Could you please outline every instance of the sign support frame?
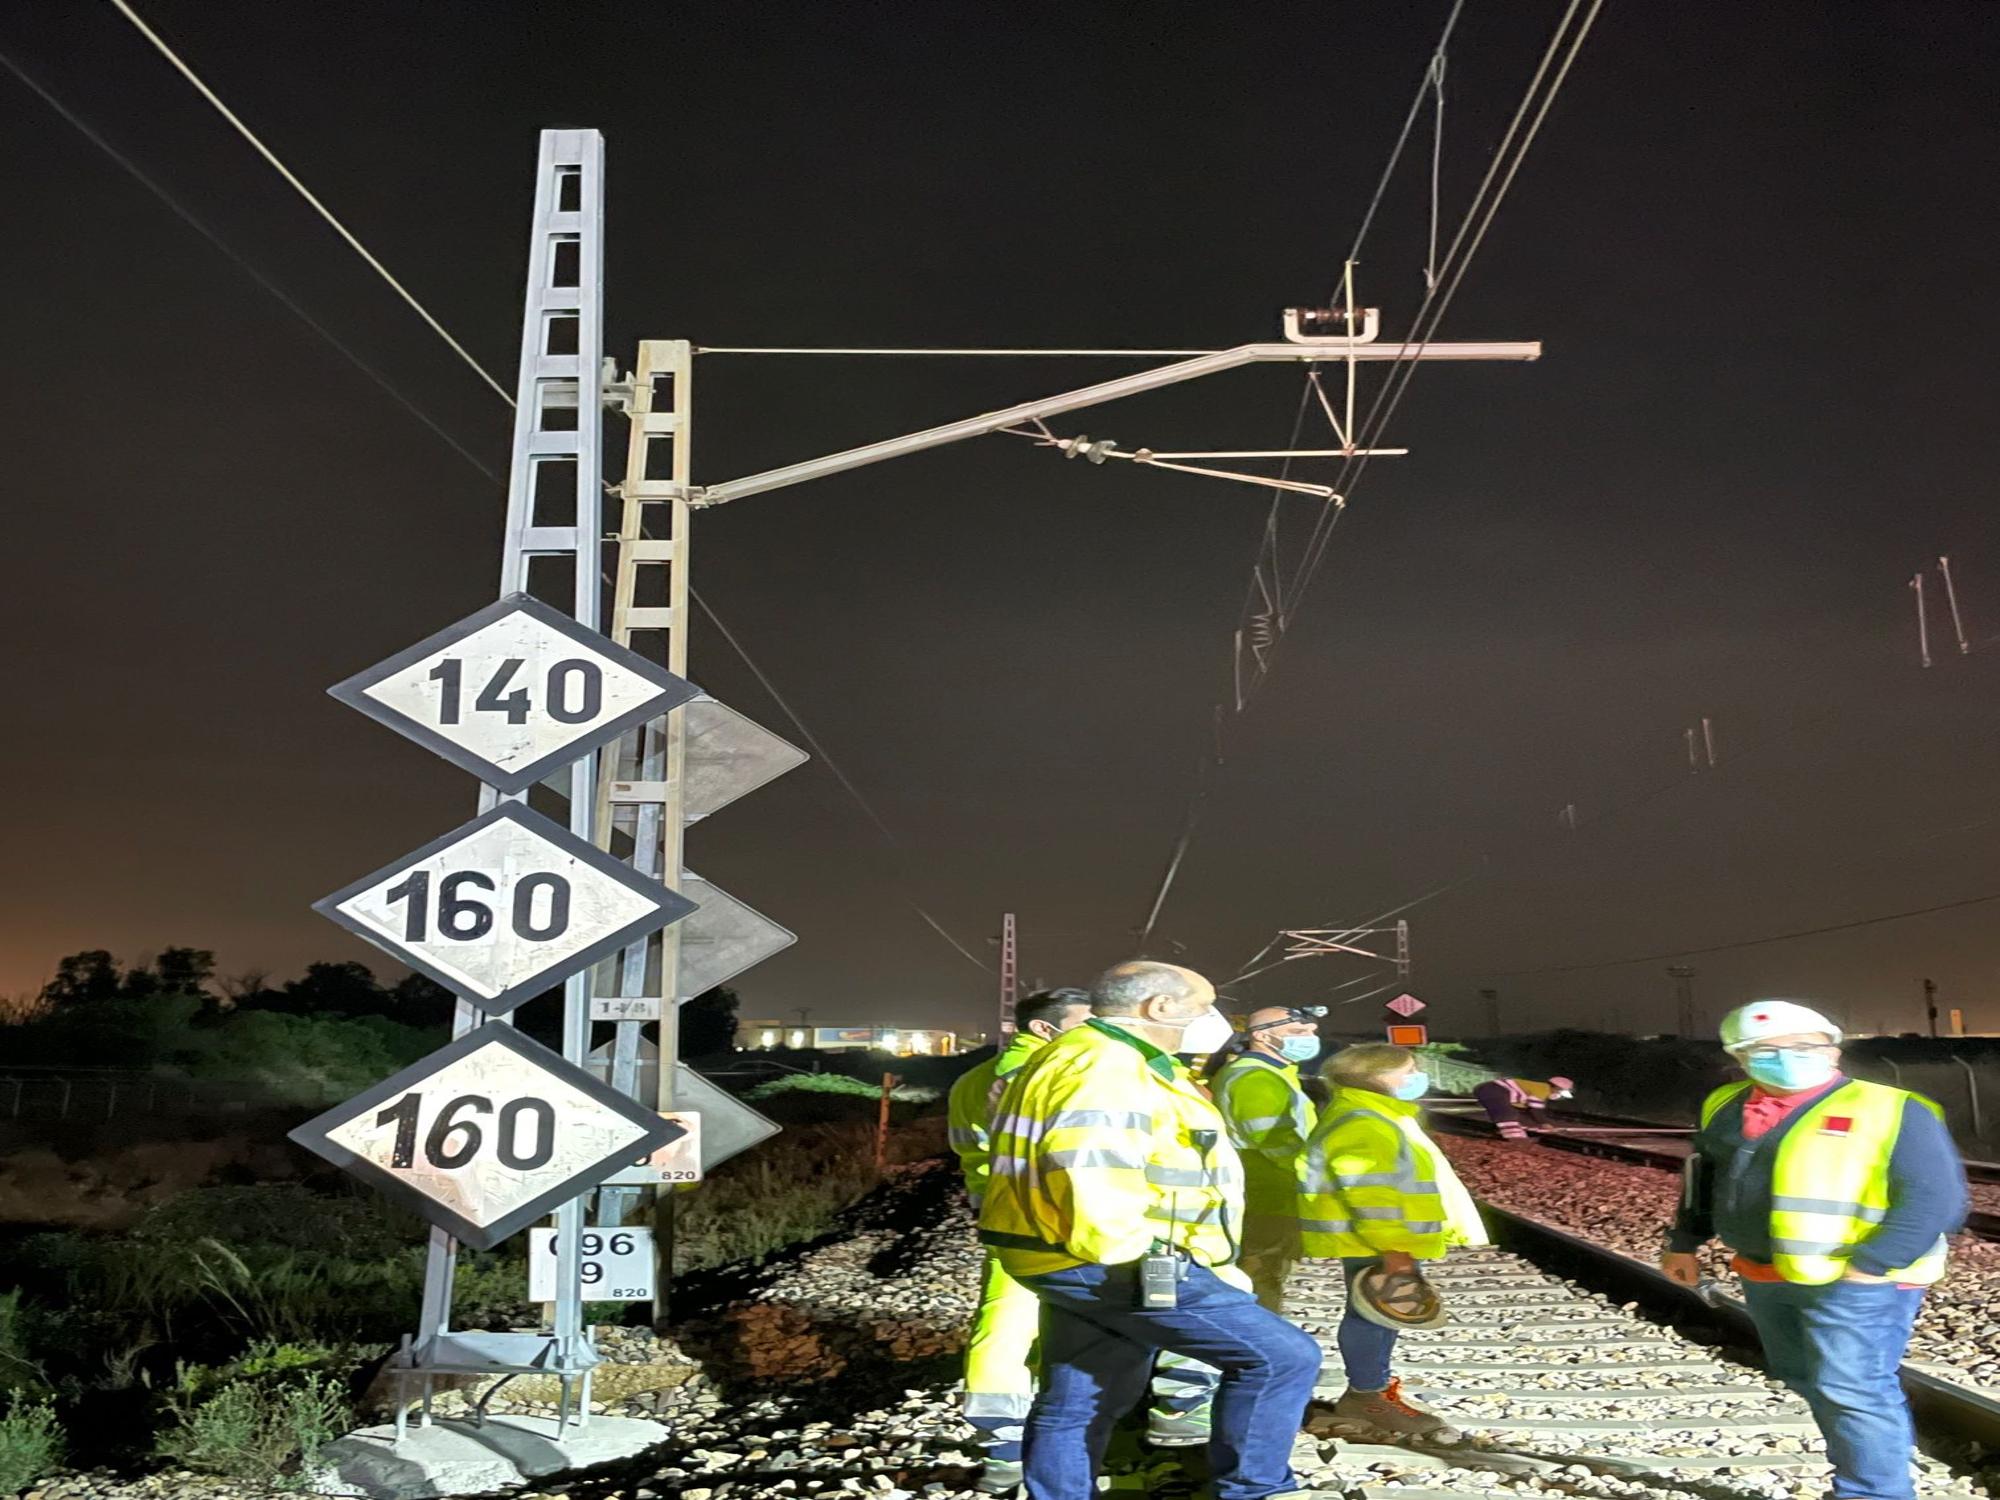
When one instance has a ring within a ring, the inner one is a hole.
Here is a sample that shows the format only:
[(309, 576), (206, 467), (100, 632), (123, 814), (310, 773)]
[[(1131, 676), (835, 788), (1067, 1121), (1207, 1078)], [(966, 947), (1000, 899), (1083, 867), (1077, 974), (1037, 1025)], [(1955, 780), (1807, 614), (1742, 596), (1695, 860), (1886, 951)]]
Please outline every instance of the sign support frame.
[[(602, 420), (604, 140), (595, 130), (544, 130), (540, 136), (509, 474), (504, 546), (498, 594), (535, 593), (539, 561), (568, 566), (570, 615), (587, 629), (597, 629), (601, 602)], [(395, 1359), (398, 1374), (420, 1383), (424, 1425), (428, 1425), (436, 1373), (547, 1373), (559, 1379), (558, 1433), (574, 1415), (580, 1426), (589, 1420), (589, 1372), (598, 1360), (583, 1322), (580, 1278), (582, 1199), (559, 1206), (555, 1216), (559, 1293), (548, 1333), (454, 1335), (450, 1321), (458, 1242), (436, 1227), (428, 1238), (420, 1328)], [(581, 1068), (589, 1055), (591, 971), (587, 969), (565, 981), (561, 1054)], [(576, 759), (568, 768), (569, 830), (588, 842), (595, 838), (597, 751)], [(573, 468), (570, 525), (545, 524), (537, 500), (557, 500), (562, 466)], [(462, 997), (455, 1006), (453, 1037), (459, 1039), (491, 1019)], [(527, 792), (508, 794), (484, 784), (477, 799), (482, 815), (506, 800), (526, 801)], [(564, 409), (576, 412), (573, 427), (551, 426)], [(398, 1397), (399, 1430), (408, 1404)]]

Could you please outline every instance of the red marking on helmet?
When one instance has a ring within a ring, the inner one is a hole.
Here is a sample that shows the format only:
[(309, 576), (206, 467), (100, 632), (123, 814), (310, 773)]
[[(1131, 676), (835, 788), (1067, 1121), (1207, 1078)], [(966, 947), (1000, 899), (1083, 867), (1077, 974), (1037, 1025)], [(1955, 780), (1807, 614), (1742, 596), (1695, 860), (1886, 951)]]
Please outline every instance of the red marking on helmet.
[(1757, 1013), (1751, 1018), (1755, 1021), (1762, 1022), (1770, 1020), (1769, 1015), (1765, 1013)]

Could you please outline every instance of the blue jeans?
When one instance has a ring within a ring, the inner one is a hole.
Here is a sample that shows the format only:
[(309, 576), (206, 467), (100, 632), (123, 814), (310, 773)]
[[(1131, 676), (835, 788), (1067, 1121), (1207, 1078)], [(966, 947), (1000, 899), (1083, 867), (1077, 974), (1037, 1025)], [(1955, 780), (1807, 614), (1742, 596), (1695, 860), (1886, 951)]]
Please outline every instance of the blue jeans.
[(1209, 1457), (1216, 1500), (1259, 1500), (1297, 1486), (1288, 1458), (1320, 1371), (1321, 1350), (1311, 1337), (1205, 1267), (1188, 1263), (1175, 1309), (1140, 1308), (1137, 1265), (1088, 1265), (1021, 1279), (1041, 1298), (1043, 1382), (1027, 1421), (1025, 1441), (1026, 1492), (1030, 1500), (1096, 1500), (1095, 1479), (1114, 1423), (1142, 1399), (1158, 1351), (1171, 1351), (1214, 1367), (1222, 1373), (1213, 1405)]
[(1361, 1270), (1381, 1264), (1377, 1258), (1342, 1258), (1348, 1290), (1347, 1308), (1337, 1330), (1336, 1342), (1343, 1364), (1349, 1390), (1374, 1392), (1385, 1389), (1391, 1378), (1391, 1360), (1399, 1332), (1363, 1318), (1354, 1310), (1353, 1281)]
[(1826, 1442), (1834, 1473), (1831, 1494), (1839, 1500), (1913, 1500), (1911, 1465), (1914, 1443), (1911, 1419), (1897, 1374), (1922, 1298), (1922, 1289), (1902, 1289), (1893, 1284), (1839, 1281), (1823, 1285), (1745, 1281), (1742, 1288), (1765, 1350), (1767, 1371), (1806, 1400)]

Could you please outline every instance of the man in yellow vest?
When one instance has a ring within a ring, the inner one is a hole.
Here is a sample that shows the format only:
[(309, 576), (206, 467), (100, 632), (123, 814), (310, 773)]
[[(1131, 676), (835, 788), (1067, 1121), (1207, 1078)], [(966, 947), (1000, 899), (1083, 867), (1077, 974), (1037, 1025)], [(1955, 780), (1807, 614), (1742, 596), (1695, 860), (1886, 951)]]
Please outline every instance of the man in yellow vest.
[(1258, 1304), (1235, 1267), (1242, 1210), (1242, 1170), (1219, 1111), (1175, 1056), (1197, 1026), (1213, 1026), (1215, 990), (1202, 976), (1172, 965), (1136, 961), (1114, 967), (1092, 986), (1093, 1017), (1035, 1053), (1004, 1092), (993, 1123), (991, 1169), (980, 1218), (980, 1238), (1010, 1274), (1040, 1299), (1043, 1382), (1025, 1426), (1025, 1481), (1028, 1500), (1095, 1500), (1097, 1475), (1113, 1425), (1140, 1400), (1159, 1352), (1169, 1351), (1221, 1370), (1207, 1452), (1216, 1500), (1266, 1500), (1298, 1492), (1288, 1459), (1322, 1362), (1314, 1339)]
[(1692, 1287), (1701, 1275), (1697, 1251), (1713, 1236), (1727, 1244), (1765, 1351), (1768, 1370), (1806, 1400), (1827, 1443), (1835, 1500), (1913, 1500), (1911, 1421), (1897, 1374), (1925, 1289), (1945, 1273), (1946, 1236), (1961, 1226), (1968, 1208), (1963, 1165), (1936, 1103), (1910, 1092), (1844, 1077), (1839, 1073), (1841, 1029), (1821, 1013), (1795, 1001), (1755, 1000), (1728, 1015), (1722, 1026), (1722, 1043), (1750, 1080), (1716, 1090), (1704, 1104), (1680, 1211), (1668, 1235), (1661, 1268), (1674, 1280)]
[[(984, 1493), (1007, 1494), (1020, 1485), (1022, 1433), (1034, 1390), (1033, 1357), (1040, 1313), (1039, 1299), (1004, 1271), (991, 1251), (987, 1251), (981, 1295), (967, 1341), (962, 1414), (977, 1434), (986, 1461), (978, 1486)], [(1090, 1017), (1090, 995), (1081, 989), (1058, 989), (1022, 998), (1016, 1008), (1017, 1031), (995, 1057), (961, 1075), (949, 1095), (949, 1139), (962, 1167), (975, 1214), (980, 1210), (990, 1172), (992, 1112), (1008, 1083), (1034, 1052)]]
[(1265, 1007), (1250, 1013), (1236, 1042), (1211, 1060), (1208, 1086), (1244, 1164), (1246, 1202), (1240, 1263), (1261, 1305), (1282, 1315), (1286, 1280), (1300, 1255), (1297, 1192), (1298, 1161), (1316, 1122), (1316, 1112), (1302, 1088), (1298, 1069), (1321, 1051), (1315, 1016), (1324, 1008)]

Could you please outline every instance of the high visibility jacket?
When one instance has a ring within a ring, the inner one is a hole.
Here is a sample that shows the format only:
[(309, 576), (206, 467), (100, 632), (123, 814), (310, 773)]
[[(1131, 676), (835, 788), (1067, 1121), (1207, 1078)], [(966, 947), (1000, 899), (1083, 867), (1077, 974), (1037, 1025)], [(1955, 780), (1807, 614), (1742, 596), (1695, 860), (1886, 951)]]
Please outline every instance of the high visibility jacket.
[[(1915, 1099), (1943, 1119), (1941, 1107), (1921, 1095), (1852, 1078), (1805, 1107), (1778, 1143), (1772, 1171), (1771, 1262), (1784, 1281), (1822, 1285), (1842, 1278), (1849, 1256), (1868, 1239), (1889, 1210), (1890, 1162), (1908, 1100)], [(1947, 1244), (1941, 1235), (1935, 1246), (1912, 1265), (1887, 1271), (1888, 1280), (1925, 1286), (1943, 1277)], [(1745, 1081), (1716, 1089), (1703, 1104), (1700, 1122), (1705, 1128), (1720, 1109), (1752, 1087)]]
[(1041, 1037), (1027, 1031), (1016, 1032), (999, 1054), (963, 1074), (952, 1087), (948, 1102), (949, 1141), (962, 1166), (966, 1189), (976, 1212), (982, 1200), (989, 1171), (990, 1149), (990, 1119), (1008, 1080), (1025, 1064), (1031, 1054), (1047, 1044)]
[(1248, 1051), (1231, 1060), (1216, 1073), (1210, 1085), (1214, 1101), (1227, 1123), (1230, 1139), (1241, 1155), (1245, 1178), (1246, 1212), (1253, 1214), (1293, 1216), (1296, 1212), (1298, 1162), (1315, 1125), (1314, 1108), (1300, 1086), (1297, 1066)]
[(992, 1131), (990, 1173), (979, 1223), (979, 1235), (1011, 1276), (1032, 1276), (1084, 1264), (1126, 1264), (1169, 1244), (1209, 1267), (1233, 1263), (1240, 1239), (1243, 1188), (1241, 1166), (1219, 1111), (1179, 1061), (1115, 1023), (1094, 1018), (1038, 1050), (1009, 1082), (998, 1107)]
[(1419, 1106), (1366, 1089), (1339, 1088), (1323, 1113), (1299, 1164), (1299, 1212), (1303, 1253), (1313, 1257), (1366, 1257), (1393, 1251), (1427, 1259), (1441, 1258), (1451, 1244), (1483, 1244), (1487, 1242), (1475, 1205), (1442, 1154), (1420, 1129)]

